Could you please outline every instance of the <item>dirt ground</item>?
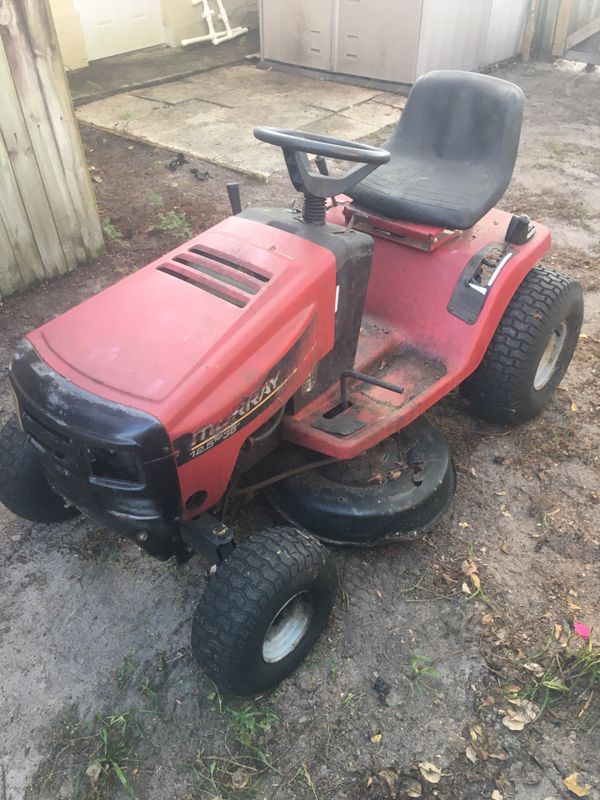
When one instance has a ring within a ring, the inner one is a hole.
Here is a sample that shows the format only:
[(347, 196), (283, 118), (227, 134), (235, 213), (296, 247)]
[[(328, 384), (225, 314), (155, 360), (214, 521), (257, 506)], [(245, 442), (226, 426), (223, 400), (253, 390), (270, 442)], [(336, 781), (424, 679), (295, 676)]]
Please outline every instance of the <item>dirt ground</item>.
[[(458, 491), (451, 510), (432, 534), (416, 544), (370, 551), (335, 550), (341, 592), (329, 625), (308, 661), (274, 693), (248, 702), (220, 696), (194, 663), (188, 645), (190, 619), (204, 584), (202, 563), (195, 559), (183, 568), (153, 561), (132, 544), (81, 519), (50, 527), (24, 522), (0, 507), (1, 592), (0, 596), (1, 800), (136, 797), (142, 800), (201, 800), (257, 797), (273, 800), (352, 800), (419, 797), (446, 800), (544, 800), (582, 796), (600, 798), (600, 654), (569, 633), (576, 620), (600, 630), (600, 566), (598, 433), (600, 350), (600, 74), (565, 65), (509, 65), (496, 73), (520, 84), (528, 96), (518, 171), (502, 206), (543, 220), (553, 229), (555, 248), (546, 262), (581, 280), (586, 296), (586, 323), (574, 361), (552, 404), (538, 419), (513, 430), (473, 420), (457, 393), (447, 398), (430, 414), (448, 438), (458, 471)], [(0, 306), (0, 420), (12, 413), (5, 366), (20, 335), (157, 256), (193, 231), (209, 227), (228, 212), (224, 183), (236, 176), (218, 168), (190, 162), (173, 172), (166, 168), (173, 154), (85, 127), (82, 132), (108, 240), (107, 254), (97, 263)], [(288, 203), (291, 192), (283, 174), (267, 184), (240, 177), (245, 205)], [(258, 498), (233, 510), (237, 526), (257, 530), (276, 521), (266, 502)], [(210, 172), (199, 182), (190, 169)]]

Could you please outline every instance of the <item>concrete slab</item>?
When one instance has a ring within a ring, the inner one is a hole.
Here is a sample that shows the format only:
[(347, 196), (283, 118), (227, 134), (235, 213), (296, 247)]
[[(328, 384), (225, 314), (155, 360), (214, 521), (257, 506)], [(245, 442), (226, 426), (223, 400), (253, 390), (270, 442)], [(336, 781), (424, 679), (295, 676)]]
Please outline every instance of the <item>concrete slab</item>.
[(304, 126), (300, 129), (308, 132), (321, 134), (351, 141), (356, 141), (366, 137), (379, 129), (366, 120), (354, 119), (341, 114), (334, 114)]
[(198, 85), (198, 99), (207, 100), (232, 108), (242, 105), (252, 98), (271, 98), (275, 104), (275, 97), (287, 94), (294, 83), (283, 73), (262, 71), (250, 66), (238, 66), (222, 69), (189, 78), (189, 82)]
[(399, 110), (391, 106), (374, 102), (368, 101), (344, 110), (340, 116), (351, 119), (357, 122), (361, 122), (368, 123), (372, 132), (397, 122), (399, 118)]
[(209, 43), (198, 44), (183, 48), (160, 46), (95, 61), (86, 68), (67, 73), (72, 96), (76, 106), (131, 89), (164, 83), (211, 70), (223, 65), (242, 62), (245, 57), (260, 50), (258, 31), (253, 30), (242, 37), (215, 47)]
[(200, 84), (183, 79), (182, 80), (136, 90), (131, 93), (137, 97), (153, 100), (158, 100), (169, 105), (175, 105), (192, 100), (201, 100), (203, 95), (205, 95)]
[(127, 132), (132, 123), (158, 110), (167, 107), (164, 103), (145, 99), (126, 93), (94, 102), (81, 107), (77, 111), (77, 115), (80, 120), (101, 127), (116, 131)]
[(330, 81), (313, 79), (283, 72), (259, 70), (247, 64), (226, 67), (155, 87), (141, 89), (96, 101), (80, 108), (77, 115), (81, 120), (178, 151), (208, 162), (216, 163), (251, 174), (267, 177), (283, 168), (281, 152), (276, 148), (258, 143), (252, 134), (255, 126), (266, 125), (311, 131), (351, 140), (362, 139), (397, 122), (402, 99), (394, 94)]
[(289, 97), (298, 102), (303, 102), (331, 112), (341, 112), (371, 99), (377, 93), (373, 90), (327, 81), (310, 81), (310, 86), (292, 88)]
[(406, 106), (407, 96), (389, 92), (374, 95), (371, 99), (375, 102), (391, 106), (398, 109), (402, 109)]

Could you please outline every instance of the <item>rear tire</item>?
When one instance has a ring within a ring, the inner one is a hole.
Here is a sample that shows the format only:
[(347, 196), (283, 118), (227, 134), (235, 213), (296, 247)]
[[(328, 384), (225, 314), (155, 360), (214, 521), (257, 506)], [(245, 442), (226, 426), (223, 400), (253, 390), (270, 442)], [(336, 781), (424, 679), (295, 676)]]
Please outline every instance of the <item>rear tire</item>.
[(537, 266), (524, 279), (510, 302), (479, 367), (460, 385), (461, 394), (470, 401), (472, 410), (478, 416), (496, 422), (517, 424), (533, 418), (548, 404), (568, 367), (576, 347), (583, 319), (583, 303), (581, 287), (577, 282), (558, 272)]
[(207, 675), (220, 690), (241, 695), (252, 695), (274, 688), (300, 664), (317, 640), (331, 611), (336, 591), (337, 579), (331, 555), (317, 539), (299, 531), (279, 528), (251, 537), (237, 547), (211, 579), (196, 610), (192, 625), (191, 645), (194, 656)]
[(18, 516), (34, 522), (53, 523), (69, 519), (79, 514), (78, 509), (72, 506), (66, 507), (64, 500), (52, 490), (47, 480), (40, 461), (16, 421), (12, 419), (0, 429), (0, 501), (11, 511)]

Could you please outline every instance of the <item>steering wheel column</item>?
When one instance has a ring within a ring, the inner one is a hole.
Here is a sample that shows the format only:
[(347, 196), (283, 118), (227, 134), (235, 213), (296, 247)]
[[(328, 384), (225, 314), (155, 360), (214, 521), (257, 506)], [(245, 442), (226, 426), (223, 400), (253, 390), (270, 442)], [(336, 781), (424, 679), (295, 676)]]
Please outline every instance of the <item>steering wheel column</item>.
[[(304, 193), (303, 222), (321, 225), (325, 224), (326, 198), (342, 194), (361, 181), (380, 165), (388, 162), (391, 156), (388, 151), (368, 145), (300, 131), (268, 127), (256, 127), (253, 134), (260, 140), (281, 147), (292, 184), (297, 191)], [(309, 154), (358, 163), (339, 178), (326, 173), (314, 171), (308, 157)]]

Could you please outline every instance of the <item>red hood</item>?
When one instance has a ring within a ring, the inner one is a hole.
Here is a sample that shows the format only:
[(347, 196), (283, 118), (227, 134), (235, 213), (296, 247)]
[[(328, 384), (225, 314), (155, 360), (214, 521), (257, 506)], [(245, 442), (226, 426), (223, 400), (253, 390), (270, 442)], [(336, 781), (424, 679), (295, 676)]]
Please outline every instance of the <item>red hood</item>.
[[(258, 348), (270, 340), (277, 351), (278, 334), (291, 324), (304, 329), (317, 309), (298, 300), (303, 297), (315, 297), (326, 273), (328, 293), (335, 294), (335, 260), (329, 251), (290, 234), (262, 224), (232, 217), (29, 334), (30, 340), (43, 359), (58, 372), (81, 387), (109, 399), (154, 412), (193, 380), (195, 402), (204, 397), (245, 361), (249, 386), (261, 379), (265, 367), (252, 363)], [(332, 346), (333, 324), (330, 318), (320, 339), (327, 349)], [(281, 347), (289, 347), (289, 342), (281, 341)]]

